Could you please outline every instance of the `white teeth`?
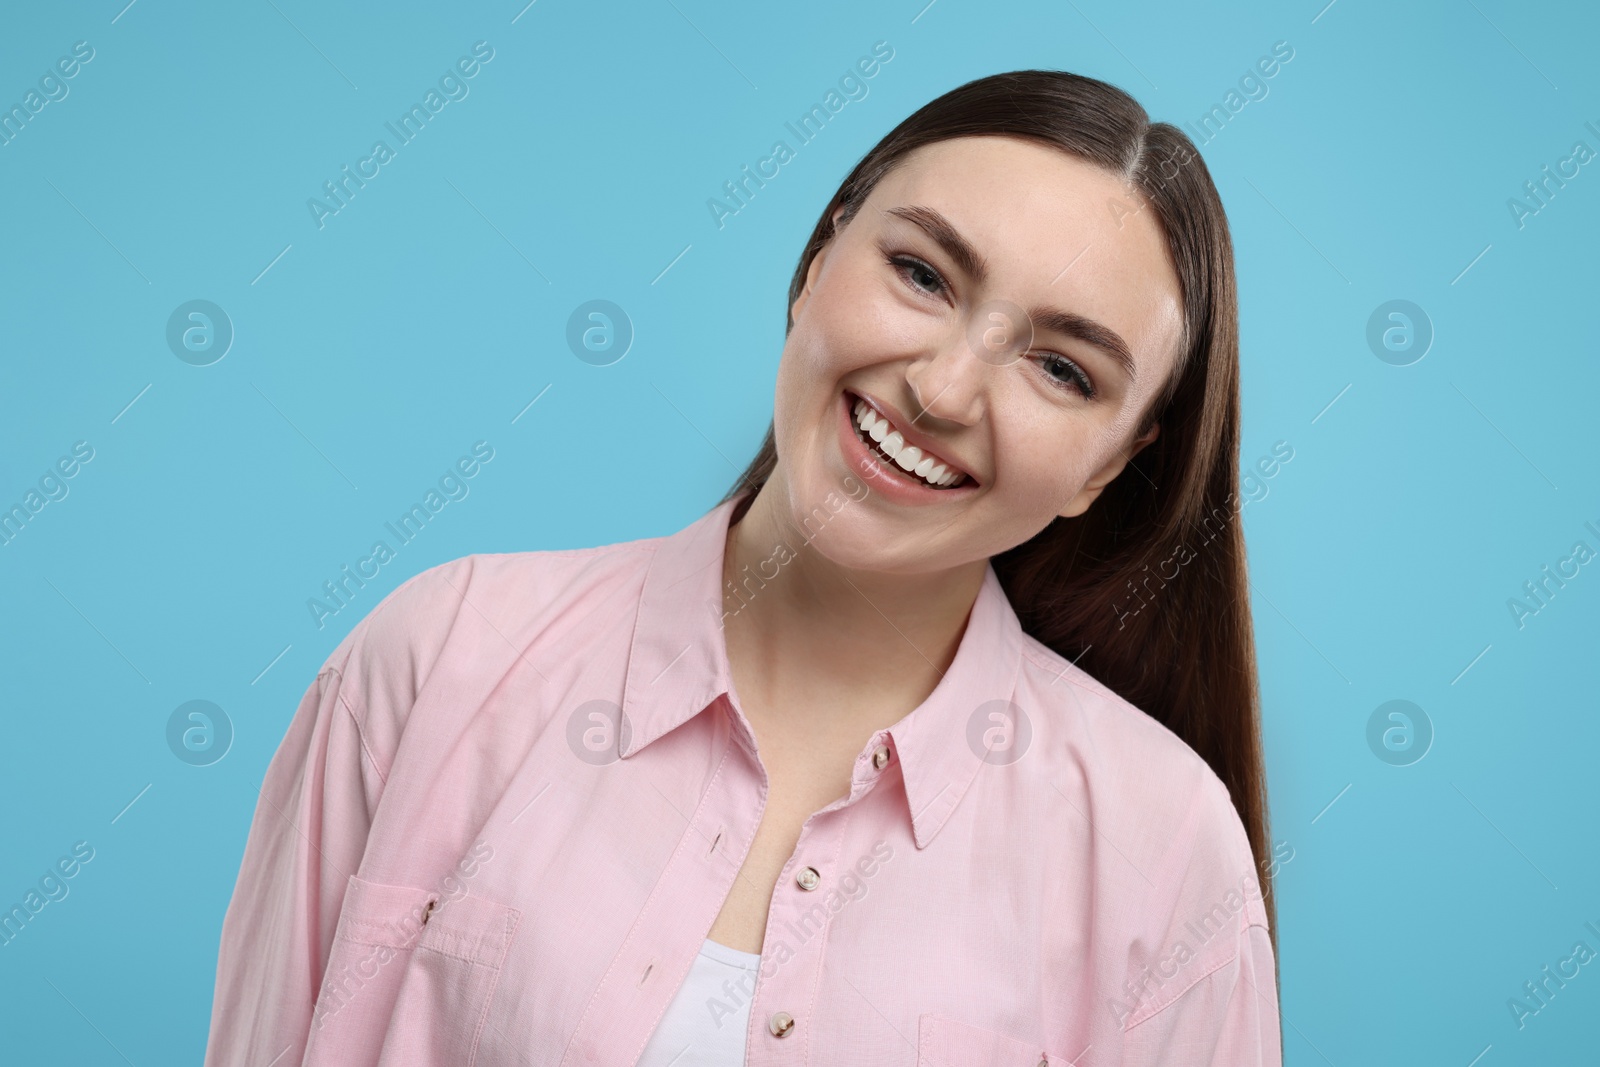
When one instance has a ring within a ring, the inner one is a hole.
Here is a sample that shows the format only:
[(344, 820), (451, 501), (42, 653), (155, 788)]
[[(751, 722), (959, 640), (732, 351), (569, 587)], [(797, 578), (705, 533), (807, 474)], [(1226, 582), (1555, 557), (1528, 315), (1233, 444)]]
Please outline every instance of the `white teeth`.
[(903, 436), (863, 401), (857, 400), (853, 410), (855, 424), (865, 435), (878, 444), (882, 452), (893, 460), (897, 466), (935, 486), (948, 486), (965, 480), (965, 476), (958, 474), (917, 447), (905, 445)]

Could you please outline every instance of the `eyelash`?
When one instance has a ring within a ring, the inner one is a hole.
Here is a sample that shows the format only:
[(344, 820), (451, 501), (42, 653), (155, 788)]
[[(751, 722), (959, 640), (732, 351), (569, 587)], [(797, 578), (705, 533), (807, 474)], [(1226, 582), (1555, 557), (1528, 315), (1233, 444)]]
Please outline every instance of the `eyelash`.
[[(1087, 374), (1074, 361), (1055, 353), (1045, 353), (1041, 366), (1054, 360), (1071, 371), (1071, 377), (1062, 380), (1047, 371), (1046, 376), (1053, 386), (1064, 389), (1075, 388), (1087, 400), (1095, 399), (1097, 391)], [(895, 269), (905, 283), (916, 292), (926, 296), (935, 296), (937, 291), (925, 289), (910, 281), (907, 271), (918, 268), (934, 276), (942, 287), (948, 288), (941, 274), (930, 265), (914, 256), (886, 251), (884, 253), (886, 262)]]

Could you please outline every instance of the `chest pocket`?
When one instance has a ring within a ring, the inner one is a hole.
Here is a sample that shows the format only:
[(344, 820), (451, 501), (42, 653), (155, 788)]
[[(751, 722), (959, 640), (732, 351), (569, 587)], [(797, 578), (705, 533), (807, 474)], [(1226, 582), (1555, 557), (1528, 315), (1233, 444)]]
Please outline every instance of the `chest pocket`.
[(917, 1067), (1072, 1067), (1072, 1062), (1064, 1055), (1049, 1052), (1041, 1046), (941, 1015), (923, 1014), (919, 1017)]
[(304, 1067), (373, 1063), (378, 1067), (407, 1067), (448, 1063), (456, 1067), (472, 1067), (494, 989), (520, 917), (519, 910), (469, 892), (452, 898), (437, 890), (373, 882), (351, 876), (313, 1021)]

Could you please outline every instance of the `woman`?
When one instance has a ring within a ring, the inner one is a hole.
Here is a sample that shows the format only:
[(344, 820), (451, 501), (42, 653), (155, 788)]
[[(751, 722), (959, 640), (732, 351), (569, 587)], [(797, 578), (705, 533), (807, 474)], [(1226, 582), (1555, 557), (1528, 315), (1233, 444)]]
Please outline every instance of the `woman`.
[(429, 569), (396, 588), (339, 645), (306, 695), (266, 776), (222, 938), (207, 1064), (827, 1064), (1280, 1064), (1265, 801), (1242, 537), (1237, 523), (1238, 337), (1231, 245), (1217, 192), (1189, 140), (1110, 85), (1065, 73), (1026, 70), (972, 81), (918, 110), (861, 160), (823, 212), (794, 274), (772, 426), (757, 458), (722, 502), (677, 534), (584, 550), (477, 554)]

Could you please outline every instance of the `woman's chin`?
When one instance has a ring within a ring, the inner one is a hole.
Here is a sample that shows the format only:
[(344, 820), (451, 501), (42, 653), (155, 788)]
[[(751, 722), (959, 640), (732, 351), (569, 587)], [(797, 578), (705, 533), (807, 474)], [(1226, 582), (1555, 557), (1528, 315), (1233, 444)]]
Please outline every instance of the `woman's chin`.
[(797, 552), (804, 545), (838, 567), (849, 571), (911, 573), (944, 569), (929, 557), (929, 530), (915, 509), (887, 506), (872, 479), (846, 469), (815, 465), (801, 471), (775, 471), (763, 489), (776, 495), (765, 503), (772, 504), (779, 524), (788, 528), (788, 540)]
[(943, 569), (929, 557), (926, 532), (899, 528), (880, 514), (872, 514), (872, 501), (849, 497), (843, 490), (836, 490), (830, 498), (826, 492), (816, 499), (823, 502), (794, 502), (789, 519), (793, 533), (791, 545), (798, 552), (815, 553), (830, 566), (849, 572), (876, 573), (914, 573)]

